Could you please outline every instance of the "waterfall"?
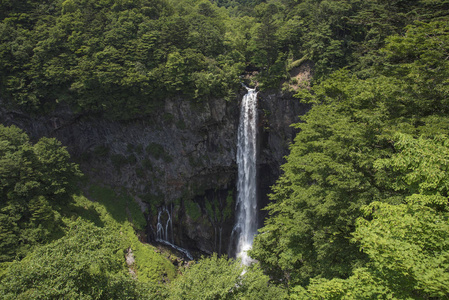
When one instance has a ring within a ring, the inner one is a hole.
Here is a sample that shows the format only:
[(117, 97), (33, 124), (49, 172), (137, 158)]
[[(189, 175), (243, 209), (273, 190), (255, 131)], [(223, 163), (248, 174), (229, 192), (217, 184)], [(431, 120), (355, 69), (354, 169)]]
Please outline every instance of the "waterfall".
[(252, 261), (246, 252), (251, 248), (254, 237), (257, 231), (257, 207), (256, 180), (257, 134), (257, 92), (253, 89), (247, 88), (248, 92), (244, 97), (242, 101), (238, 130), (237, 151), (238, 179), (237, 185), (236, 220), (232, 235), (235, 235), (237, 239), (237, 246), (236, 250), (237, 256), (241, 258), (243, 264), (247, 265)]
[[(173, 239), (173, 235), (172, 220), (170, 211), (165, 206), (158, 210), (157, 226), (156, 239), (157, 242), (162, 243), (171, 247), (184, 254), (189, 260), (193, 260), (193, 257), (188, 250), (185, 249), (174, 244)], [(166, 212), (167, 218), (165, 222), (164, 222), (162, 217)], [(171, 239), (172, 241), (170, 242), (170, 236), (169, 234), (170, 230), (172, 234)]]

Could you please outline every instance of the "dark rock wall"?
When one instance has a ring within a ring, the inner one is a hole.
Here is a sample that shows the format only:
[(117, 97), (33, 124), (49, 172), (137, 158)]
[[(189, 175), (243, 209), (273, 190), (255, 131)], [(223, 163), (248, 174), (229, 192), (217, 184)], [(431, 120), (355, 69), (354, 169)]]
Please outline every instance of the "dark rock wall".
[[(148, 223), (147, 237), (150, 241), (155, 238), (158, 208), (169, 207), (173, 222), (173, 242), (183, 247), (207, 253), (217, 252), (226, 254), (234, 220), (237, 169), (236, 160), (236, 144), (240, 102), (245, 90), (233, 101), (228, 102), (221, 99), (213, 99), (199, 103), (176, 99), (167, 100), (164, 107), (147, 117), (125, 122), (111, 121), (97, 115), (74, 114), (69, 109), (62, 107), (46, 117), (32, 117), (23, 113), (0, 108), (0, 122), (5, 125), (15, 125), (23, 129), (35, 139), (45, 136), (58, 138), (69, 151), (91, 181), (119, 188), (125, 187), (146, 212)], [(280, 167), (296, 132), (289, 125), (300, 120), (298, 116), (308, 111), (306, 107), (290, 96), (279, 93), (260, 92), (258, 96), (259, 102), (259, 139), (260, 147), (258, 164), (260, 208), (268, 202), (267, 194), (280, 173)], [(260, 223), (264, 216), (262, 211)]]
[[(298, 99), (292, 97), (291, 94), (285, 94), (277, 92), (267, 93), (260, 92), (258, 96), (259, 106), (259, 118), (260, 122), (259, 133), (259, 137), (258, 181), (259, 189), (258, 191), (259, 207), (262, 208), (269, 202), (268, 195), (271, 191), (270, 187), (274, 184), (281, 174), (280, 166), (285, 162), (285, 158), (289, 153), (289, 146), (293, 141), (298, 130), (289, 126), (300, 121), (300, 116), (305, 114), (308, 110), (310, 106), (300, 103)], [(259, 214), (259, 225), (262, 226), (267, 213), (262, 210)]]

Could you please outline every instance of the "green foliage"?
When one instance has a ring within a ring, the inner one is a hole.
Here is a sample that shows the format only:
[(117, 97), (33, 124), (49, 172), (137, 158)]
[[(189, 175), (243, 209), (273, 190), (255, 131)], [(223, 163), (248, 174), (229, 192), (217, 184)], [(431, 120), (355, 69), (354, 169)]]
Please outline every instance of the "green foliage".
[(391, 178), (391, 184), (395, 190), (407, 192), (409, 194), (420, 194), (430, 196), (432, 195), (437, 197), (432, 202), (426, 203), (442, 207), (447, 205), (445, 198), (449, 195), (449, 181), (447, 169), (447, 159), (449, 156), (448, 140), (447, 136), (442, 134), (429, 138), (420, 137), (416, 139), (409, 135), (398, 133), (394, 137), (394, 147), (399, 152), (395, 154), (390, 158), (377, 160), (375, 165), (377, 169), (388, 169), (392, 175)]
[[(70, 194), (76, 191), (77, 179), (81, 174), (76, 165), (70, 162), (68, 152), (54, 139), (43, 138), (33, 145), (22, 131), (14, 127), (0, 126), (1, 193), (0, 214), (0, 255), (2, 263), (0, 294), (1, 299), (36, 299), (59, 298), (104, 299), (165, 299), (165, 288), (157, 283), (173, 280), (176, 274), (175, 269), (171, 262), (156, 253), (154, 248), (139, 241), (128, 219), (132, 222), (135, 228), (143, 230), (146, 226), (146, 221), (137, 203), (127, 194), (117, 195), (110, 189), (93, 185), (89, 192), (97, 202), (93, 202), (82, 196)], [(125, 263), (125, 253), (133, 251), (135, 263), (129, 267)], [(135, 272), (137, 280), (130, 277), (128, 267)], [(5, 263), (15, 258), (13, 262)]]
[[(440, 22), (432, 22), (425, 24), (419, 23), (410, 27), (406, 35), (391, 37), (381, 52), (389, 62), (375, 68), (370, 78), (360, 79), (345, 70), (338, 71), (309, 90), (302, 90), (297, 96), (315, 105), (296, 127), (302, 130), (297, 136), (283, 169), (284, 173), (273, 188), (272, 202), (268, 207), (271, 216), (256, 238), (251, 254), (274, 279), (306, 285), (311, 278), (318, 276), (329, 279), (350, 277), (353, 269), (366, 263), (367, 257), (358, 251), (359, 244), (349, 242), (356, 225), (356, 219), (362, 216), (361, 208), (374, 201), (398, 205), (414, 193), (422, 194), (419, 198), (440, 211), (447, 201), (446, 178), (446, 144), (447, 124), (445, 114), (447, 93), (440, 83), (447, 81), (447, 63), (436, 63), (441, 57), (436, 54), (436, 39), (440, 39), (439, 49), (445, 53), (447, 25)], [(410, 135), (423, 135), (415, 141)], [(431, 68), (422, 73), (420, 68)], [(424, 35), (430, 38), (424, 42)], [(431, 72), (435, 67), (440, 71)]]
[(126, 157), (124, 155), (120, 154), (112, 154), (110, 157), (112, 165), (118, 170), (120, 170), (121, 167), (128, 163), (128, 161)]
[(89, 190), (89, 193), (93, 199), (98, 202), (105, 207), (110, 215), (118, 222), (122, 224), (129, 220), (133, 224), (136, 229), (140, 230), (144, 230), (146, 226), (146, 221), (144, 216), (139, 206), (133, 198), (124, 191), (118, 194), (108, 187), (103, 187), (96, 185), (92, 185)]
[[(379, 199), (392, 192), (379, 185), (378, 175), (374, 171), (373, 164), (377, 157), (387, 156), (391, 153), (385, 134), (381, 128), (386, 122), (387, 115), (383, 102), (388, 103), (396, 93), (396, 87), (381, 80), (374, 84), (370, 81), (364, 82), (344, 76), (322, 83), (314, 96), (321, 101), (333, 102), (313, 107), (306, 116), (301, 119), (306, 122), (295, 125), (302, 130), (296, 137), (286, 164), (282, 167), (284, 174), (273, 188), (272, 203), (268, 208), (272, 216), (256, 238), (251, 256), (259, 260), (272, 276), (302, 282), (319, 274), (327, 278), (348, 276), (352, 270), (351, 265), (363, 260), (363, 256), (357, 250), (357, 246), (349, 242), (349, 235), (353, 231), (355, 219), (360, 215), (359, 208), (375, 199)], [(378, 83), (386, 85), (390, 89), (383, 89), (384, 97), (378, 97)]]
[(233, 194), (233, 190), (229, 190), (225, 200), (218, 196), (211, 201), (206, 201), (206, 211), (209, 217), (213, 219), (217, 222), (223, 223), (226, 220), (231, 216), (234, 202)]
[[(136, 261), (133, 267), (135, 269), (138, 281), (145, 283), (164, 283), (171, 282), (177, 276), (175, 268), (171, 262), (156, 252), (154, 247), (150, 245), (141, 243), (135, 234), (131, 226), (126, 226), (122, 228), (128, 240), (128, 247), (132, 249)], [(164, 291), (163, 287), (159, 288)]]
[(179, 277), (170, 285), (169, 299), (265, 299), (276, 298), (281, 299), (285, 298), (285, 291), (268, 283), (269, 277), (263, 274), (261, 269), (256, 265), (248, 268), (241, 265), (239, 261), (229, 260), (225, 257), (218, 258), (216, 254), (208, 258), (203, 258), (195, 264), (186, 269), (183, 275)]
[(142, 161), (142, 165), (146, 170), (151, 171), (153, 170), (153, 166), (151, 162), (152, 161), (147, 158), (146, 158)]
[(384, 72), (390, 76), (398, 77), (402, 78), (407, 84), (407, 89), (416, 96), (415, 97), (420, 99), (419, 103), (410, 103), (415, 109), (421, 113), (431, 114), (437, 112), (442, 114), (447, 113), (448, 96), (447, 77), (449, 74), (449, 64), (446, 59), (449, 53), (449, 34), (446, 21), (436, 21), (428, 23), (417, 23), (408, 27), (405, 36), (392, 36), (387, 39), (387, 45), (381, 52), (384, 56), (386, 60), (385, 68)]
[[(307, 61), (313, 65), (314, 79), (309, 90), (300, 90), (296, 96), (314, 106), (296, 127), (300, 129), (283, 169), (284, 173), (273, 188), (272, 203), (267, 207), (270, 217), (256, 238), (252, 253), (273, 282), (281, 282), (291, 287), (291, 298), (305, 299), (444, 298), (448, 295), (448, 192), (447, 167), (449, 124), (448, 112), (449, 40), (447, 17), (449, 6), (446, 0), (378, 1), (341, 0), (267, 1), (169, 1), (163, 0), (117, 1), (68, 0), (64, 1), (3, 1), (0, 5), (0, 91), (5, 105), (33, 113), (50, 111), (60, 103), (68, 104), (78, 113), (102, 112), (108, 118), (129, 119), (152, 112), (168, 97), (179, 96), (199, 102), (210, 97), (233, 98), (244, 70), (251, 72), (261, 88), (279, 87), (279, 82), (288, 78), (287, 71)], [(138, 229), (144, 229), (145, 220), (138, 206), (130, 197), (96, 186), (90, 188), (95, 204), (80, 195), (72, 199), (80, 173), (57, 140), (44, 138), (33, 145), (25, 134), (14, 127), (7, 128), (0, 125), (0, 260), (2, 264), (0, 294), (3, 298), (139, 298), (232, 299), (284, 297), (283, 291), (268, 284), (268, 277), (256, 266), (245, 271), (237, 262), (213, 256), (195, 264), (176, 280), (174, 266), (155, 253), (153, 248), (138, 241), (128, 220)], [(205, 210), (215, 227), (231, 215), (232, 195), (206, 203)], [(128, 156), (113, 154), (109, 157), (116, 168), (136, 163), (136, 155), (143, 156), (143, 146), (128, 145)], [(151, 143), (144, 151), (152, 157), (141, 162), (144, 168), (152, 170), (151, 159), (173, 160), (162, 145)], [(123, 257), (126, 249), (132, 249), (137, 262), (131, 267), (138, 280), (129, 278)], [(194, 202), (185, 201), (187, 214), (197, 219), (199, 208)], [(146, 199), (154, 214), (162, 196), (150, 194)], [(101, 157), (110, 154), (106, 147), (96, 147), (94, 154)], [(155, 282), (172, 282), (168, 292)], [(192, 157), (188, 159), (194, 167), (201, 163)], [(165, 122), (173, 122), (172, 115), (163, 115)], [(137, 166), (136, 173), (145, 176), (145, 172)]]
[(405, 204), (395, 205), (378, 202), (374, 202), (364, 208), (365, 218), (360, 218), (357, 223), (357, 228), (354, 234), (356, 240), (360, 242), (361, 248), (370, 258), (366, 268), (356, 268), (352, 276), (345, 280), (339, 279), (326, 280), (320, 279), (313, 279), (307, 289), (300, 287), (294, 288), (293, 299), (371, 299), (377, 298), (390, 299), (444, 299), (449, 292), (446, 284), (449, 275), (447, 271), (449, 246), (447, 202), (445, 212), (438, 211), (428, 206), (427, 196), (415, 195), (408, 198)]
[[(165, 294), (165, 288), (157, 284), (166, 281), (171, 281), (176, 276), (172, 263), (155, 252), (155, 248), (141, 243), (135, 234), (132, 226), (128, 222), (115, 219), (114, 215), (110, 214), (103, 202), (110, 197), (116, 197), (112, 191), (104, 189), (101, 194), (102, 198), (96, 198), (97, 202), (93, 202), (82, 196), (75, 196), (72, 204), (62, 208), (63, 222), (68, 224), (62, 228), (66, 231), (64, 236), (48, 245), (35, 248), (35, 252), (28, 255), (22, 260), (7, 265), (2, 280), (0, 292), (3, 298), (8, 299), (61, 297), (78, 298), (82, 295), (87, 298), (106, 299), (116, 298), (133, 299), (140, 298), (163, 299)], [(124, 256), (128, 249), (132, 249), (135, 261), (131, 267), (137, 275), (137, 281), (131, 278), (125, 264)]]
[(231, 215), (232, 214), (232, 210), (234, 199), (233, 194), (233, 190), (229, 190), (231, 191), (228, 191), (228, 194), (226, 198), (226, 204), (222, 211), (224, 220), (225, 219), (228, 219)]
[[(215, 96), (225, 96), (237, 88), (236, 81), (227, 78), (237, 78), (242, 69), (237, 61), (228, 60), (230, 65), (222, 64), (215, 59), (219, 56), (227, 57), (226, 47), (223, 48), (226, 16), (209, 2), (183, 1), (178, 7), (166, 0), (142, 1), (124, 3), (70, 0), (66, 1), (50, 1), (44, 5), (25, 5), (19, 9), (24, 20), (5, 17), (14, 14), (14, 8), (5, 5), (6, 15), (1, 18), (0, 37), (2, 46), (0, 52), (2, 82), (1, 86), (2, 94), (8, 103), (26, 110), (43, 112), (50, 111), (58, 102), (67, 102), (77, 111), (106, 112), (106, 116), (117, 119), (127, 119), (145, 113), (149, 113), (167, 97), (181, 92), (188, 98)], [(212, 86), (201, 84), (197, 76), (207, 79)], [(22, 27), (23, 22), (28, 26)]]
[(164, 195), (160, 192), (161, 193), (155, 194), (148, 193), (140, 196), (143, 201), (150, 205), (150, 211), (153, 215), (155, 218), (157, 215), (157, 208), (164, 204)]
[(114, 298), (128, 299), (143, 298), (152, 298), (148, 291), (156, 290), (151, 284), (142, 284), (132, 279), (125, 273), (123, 254), (120, 237), (106, 228), (97, 227), (88, 222), (78, 220), (70, 223), (67, 234), (63, 237), (47, 245), (38, 248), (23, 260), (14, 262), (10, 265), (6, 274), (2, 279), (0, 293), (3, 299), (22, 299), (33, 298), (37, 299), (56, 298), (109, 299)]
[(110, 149), (107, 147), (103, 145), (99, 145), (95, 147), (93, 151), (96, 156), (99, 157), (99, 158), (108, 156), (109, 154)]
[(355, 238), (360, 241), (362, 249), (370, 256), (370, 265), (375, 276), (379, 278), (400, 298), (405, 298), (417, 294), (425, 295), (429, 297), (443, 297), (448, 295), (449, 291), (446, 283), (449, 279), (449, 275), (447, 271), (449, 248), (449, 233), (448, 212), (440, 213), (429, 207), (422, 205), (427, 202), (427, 197), (414, 196), (409, 204), (393, 205), (375, 202), (364, 209), (371, 221), (359, 220), (357, 228), (354, 234)]
[(320, 278), (312, 279), (309, 286), (306, 289), (300, 286), (295, 286), (292, 290), (290, 297), (292, 299), (360, 299), (402, 299), (396, 297), (388, 287), (380, 280), (373, 278), (372, 274), (366, 269), (360, 268), (355, 270), (353, 275), (349, 278), (345, 280), (336, 278), (329, 280)]
[(70, 162), (68, 153), (64, 147), (55, 139), (41, 138), (35, 145), (31, 145), (27, 136), (22, 131), (15, 127), (5, 127), (0, 124), (0, 134), (1, 142), (0, 146), (1, 162), (1, 190), (3, 199), (23, 199), (29, 197), (40, 195), (50, 197), (52, 201), (63, 201), (67, 196), (76, 191), (76, 185), (73, 183), (82, 175), (76, 165)]
[(134, 149), (135, 153), (139, 155), (141, 155), (143, 152), (143, 148), (142, 144), (138, 144)]
[(0, 234), (1, 238), (0, 249), (0, 261), (10, 261), (17, 255), (22, 258), (32, 246), (51, 240), (59, 232), (60, 218), (57, 207), (68, 204), (71, 198), (71, 194), (75, 192), (78, 180), (81, 175), (77, 165), (71, 162), (68, 153), (56, 139), (42, 138), (34, 145), (30, 143), (28, 136), (16, 127), (5, 127), (0, 124)]
[(201, 216), (201, 210), (197, 203), (191, 200), (185, 200), (184, 203), (186, 214), (194, 220), (192, 221), (197, 221)]
[(165, 162), (171, 162), (172, 160), (171, 156), (166, 152), (163, 146), (156, 143), (150, 143), (146, 148), (146, 152), (152, 156), (156, 159), (158, 159), (162, 158)]
[[(140, 223), (135, 223), (140, 219), (143, 223), (139, 224), (145, 226), (146, 224), (142, 213), (135, 203), (137, 211), (133, 214), (132, 206), (125, 207), (126, 202), (123, 200), (129, 200), (135, 202), (130, 197), (118, 196), (110, 189), (93, 186), (90, 191), (96, 201), (95, 203), (82, 196), (75, 198), (76, 206), (72, 207), (72, 213), (79, 215), (83, 218), (95, 223), (98, 227), (107, 227), (110, 232), (117, 236), (122, 236), (124, 242), (120, 245), (123, 252), (127, 251), (131, 249), (135, 259), (135, 263), (131, 268), (136, 272), (137, 280), (144, 282), (161, 283), (165, 281), (171, 281), (175, 276), (175, 269), (171, 262), (155, 252), (155, 248), (149, 245), (141, 243), (135, 233), (134, 228)], [(126, 221), (126, 215), (125, 211), (130, 211), (134, 217), (132, 224)], [(136, 227), (142, 231), (144, 227)]]
[[(262, 88), (278, 87), (280, 81), (287, 79), (288, 62), (306, 57), (313, 62), (315, 78), (322, 79), (335, 70), (348, 65), (365, 78), (370, 76), (371, 66), (383, 65), (377, 50), (384, 45), (386, 36), (404, 33), (404, 27), (418, 21), (442, 20), (448, 7), (445, 1), (402, 1), (316, 0), (293, 1), (188, 1), (153, 0), (128, 2), (70, 0), (36, 3), (28, 1), (22, 5), (4, 2), (0, 16), (0, 73), (3, 80), (0, 85), (3, 98), (9, 105), (33, 112), (48, 112), (61, 102), (65, 102), (78, 112), (105, 112), (107, 117), (117, 119), (129, 119), (152, 112), (162, 105), (166, 98), (180, 95), (191, 100), (200, 101), (209, 97), (232, 99), (239, 86), (239, 77), (245, 70), (258, 71), (257, 80)], [(437, 45), (436, 35), (422, 43)], [(444, 51), (436, 52), (433, 57), (444, 56)], [(424, 73), (435, 72), (424, 68)]]

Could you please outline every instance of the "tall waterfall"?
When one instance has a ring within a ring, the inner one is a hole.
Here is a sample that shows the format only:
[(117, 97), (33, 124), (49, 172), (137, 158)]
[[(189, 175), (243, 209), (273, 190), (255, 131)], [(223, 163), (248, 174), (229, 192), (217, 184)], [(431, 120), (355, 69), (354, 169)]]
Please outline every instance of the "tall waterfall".
[(242, 263), (247, 265), (252, 261), (246, 252), (251, 248), (254, 237), (257, 231), (257, 206), (256, 183), (256, 168), (257, 146), (256, 134), (257, 114), (257, 92), (253, 89), (247, 88), (248, 92), (244, 97), (242, 101), (238, 131), (237, 157), (238, 175), (237, 191), (238, 193), (236, 205), (236, 223), (233, 230), (233, 234), (235, 234), (237, 239), (237, 246), (236, 250), (237, 256), (242, 259)]

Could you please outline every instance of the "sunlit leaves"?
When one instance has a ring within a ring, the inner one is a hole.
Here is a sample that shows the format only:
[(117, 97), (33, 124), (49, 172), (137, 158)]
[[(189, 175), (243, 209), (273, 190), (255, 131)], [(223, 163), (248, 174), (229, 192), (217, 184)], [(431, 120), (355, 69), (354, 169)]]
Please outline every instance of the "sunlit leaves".
[(376, 163), (376, 169), (386, 168), (395, 174), (392, 185), (398, 190), (406, 191), (411, 194), (436, 195), (446, 197), (448, 196), (449, 186), (448, 170), (449, 166), (449, 141), (446, 135), (438, 135), (432, 138), (427, 138), (421, 137), (416, 139), (409, 135), (401, 134), (395, 134), (394, 145), (398, 152), (388, 159), (379, 159)]
[(58, 216), (54, 209), (60, 205), (68, 203), (71, 194), (77, 190), (76, 184), (81, 174), (77, 166), (71, 162), (67, 151), (56, 139), (43, 138), (32, 146), (26, 134), (14, 126), (8, 127), (0, 126), (0, 220), (0, 233), (2, 237), (0, 245), (1, 255), (1, 260), (11, 260), (16, 255), (20, 256), (24, 255), (30, 246), (46, 241), (52, 232), (58, 228)]
[(364, 216), (357, 220), (353, 240), (360, 245), (360, 250), (368, 255), (369, 259), (364, 268), (354, 268), (352, 276), (344, 280), (340, 279), (324, 280), (320, 278), (312, 279), (306, 288), (298, 287), (293, 288), (293, 297), (299, 299), (368, 299), (377, 298), (388, 299), (445, 298), (449, 292), (447, 285), (449, 278), (449, 219), (445, 177), (441, 169), (445, 168), (449, 146), (445, 136), (437, 136), (433, 138), (415, 137), (398, 133), (395, 137), (395, 147), (399, 151), (389, 158), (379, 159), (376, 163), (377, 168), (383, 167), (394, 179), (391, 184), (405, 195), (403, 203), (392, 204), (376, 201), (362, 208)]
[[(183, 94), (188, 99), (202, 99), (212, 96), (229, 97), (238, 86), (231, 78), (238, 78), (242, 68), (243, 56), (232, 55), (227, 65), (217, 61), (218, 56), (227, 56), (229, 48), (224, 43), (227, 15), (208, 2), (193, 2), (185, 1), (178, 6), (165, 0), (143, 1), (87, 1), (69, 0), (62, 3), (53, 3), (54, 9), (38, 14), (37, 22), (28, 29), (16, 28), (5, 19), (0, 28), (1, 47), (0, 52), (3, 99), (10, 105), (26, 110), (44, 112), (52, 110), (57, 103), (66, 102), (76, 111), (95, 112), (105, 112), (109, 118), (125, 119), (149, 112), (168, 96)], [(203, 78), (215, 78), (213, 88), (204, 88), (193, 75), (198, 73)], [(199, 54), (193, 65), (173, 64), (173, 56), (181, 55), (180, 60), (188, 64), (193, 53)], [(28, 6), (32, 14), (37, 7)]]
[[(395, 36), (388, 40), (383, 52), (389, 63), (373, 72), (369, 78), (359, 79), (346, 70), (340, 70), (310, 89), (300, 91), (297, 96), (315, 105), (296, 127), (300, 129), (283, 169), (284, 173), (273, 188), (272, 203), (267, 207), (271, 215), (255, 240), (253, 254), (274, 278), (305, 284), (314, 276), (328, 278), (349, 276), (356, 265), (366, 262), (357, 250), (357, 244), (348, 242), (357, 224), (361, 229), (363, 224), (354, 222), (361, 214), (360, 208), (374, 201), (383, 201), (382, 208), (401, 208), (407, 200), (407, 207), (423, 207), (423, 213), (430, 209), (442, 214), (447, 208), (448, 185), (446, 175), (448, 162), (446, 117), (441, 115), (446, 111), (446, 63), (438, 63), (444, 56), (447, 25), (442, 22), (412, 25), (405, 36)], [(404, 224), (419, 223), (422, 229), (431, 223), (432, 213), (421, 220), (414, 210), (402, 214), (397, 211), (396, 218), (403, 218)], [(419, 279), (396, 277), (402, 280), (405, 288), (410, 284), (410, 290), (424, 289), (410, 281)], [(385, 286), (387, 281), (395, 279), (370, 274), (378, 286)], [(424, 290), (432, 295), (442, 293), (439, 284), (433, 282), (435, 291)], [(419, 233), (412, 230), (408, 234), (419, 239)], [(375, 246), (370, 245), (363, 249), (372, 258), (368, 249)], [(442, 47), (440, 52), (434, 50), (437, 44)], [(424, 249), (409, 252), (413, 256)], [(379, 264), (392, 264), (394, 259)], [(398, 237), (394, 236), (387, 243), (393, 242)], [(412, 247), (413, 241), (408, 241), (407, 247)], [(364, 243), (363, 238), (358, 238), (357, 242)], [(378, 228), (386, 229), (376, 222)], [(398, 287), (388, 286), (392, 291)], [(435, 67), (441, 72), (432, 72)], [(372, 240), (381, 240), (379, 235)], [(392, 255), (394, 248), (387, 251)], [(347, 288), (342, 288), (342, 296)], [(424, 261), (428, 258), (416, 258)]]
[(449, 279), (449, 274), (446, 270), (449, 266), (449, 231), (448, 214), (437, 211), (414, 200), (411, 204), (392, 205), (375, 202), (363, 210), (374, 220), (368, 221), (363, 219), (359, 220), (354, 236), (361, 244), (361, 249), (370, 256), (370, 265), (375, 276), (381, 278), (393, 290), (399, 295), (411, 295), (416, 291), (432, 297), (448, 295), (449, 291), (446, 284)]
[(114, 299), (141, 299), (152, 298), (157, 296), (149, 291), (150, 284), (144, 285), (133, 279), (125, 273), (123, 253), (121, 249), (123, 241), (121, 237), (116, 235), (107, 228), (97, 227), (90, 223), (78, 220), (70, 224), (67, 235), (45, 246), (40, 247), (21, 261), (16, 261), (11, 264), (0, 285), (0, 296), (4, 299), (53, 298)]
[[(387, 39), (387, 45), (382, 51), (386, 59), (385, 69), (384, 73), (397, 77), (403, 77), (407, 85), (407, 90), (411, 93), (415, 94), (420, 101), (418, 110), (422, 113), (446, 113), (448, 102), (448, 88), (449, 64), (448, 60), (449, 54), (449, 30), (446, 21), (437, 21), (428, 23), (418, 23), (412, 26), (407, 27), (408, 30), (404, 36), (392, 36)], [(414, 103), (415, 108), (419, 103)]]
[(388, 150), (374, 147), (380, 142), (376, 137), (377, 123), (367, 124), (354, 122), (350, 117), (337, 111), (338, 105), (321, 105), (313, 108), (304, 119), (305, 123), (296, 124), (302, 130), (297, 136), (286, 163), (283, 167), (284, 174), (273, 189), (272, 199), (277, 201), (267, 206), (272, 216), (256, 238), (253, 256), (260, 260), (262, 265), (276, 273), (287, 272), (291, 280), (304, 280), (308, 277), (320, 274), (327, 277), (340, 276), (347, 276), (351, 270), (350, 265), (361, 258), (354, 245), (349, 242), (350, 233), (354, 227), (354, 222), (358, 215), (360, 207), (381, 196), (374, 177), (373, 163), (377, 155)]
[(220, 258), (215, 254), (208, 258), (203, 258), (197, 263), (189, 267), (182, 276), (178, 277), (170, 286), (170, 299), (268, 299), (272, 298), (285, 299), (285, 291), (278, 287), (268, 284), (269, 277), (264, 274), (258, 265), (253, 265), (249, 267), (242, 266), (240, 262), (224, 257)]

